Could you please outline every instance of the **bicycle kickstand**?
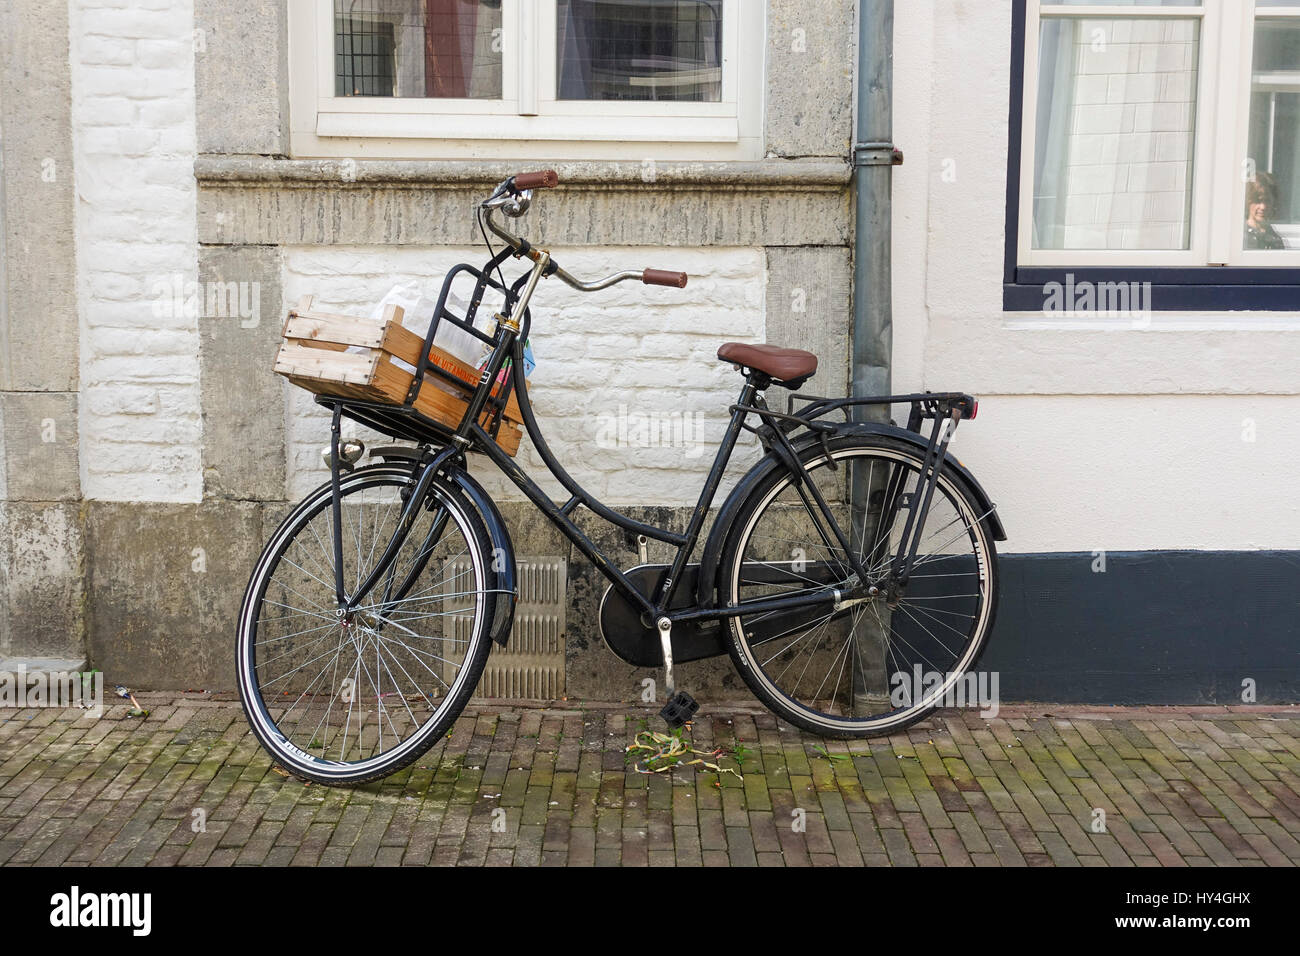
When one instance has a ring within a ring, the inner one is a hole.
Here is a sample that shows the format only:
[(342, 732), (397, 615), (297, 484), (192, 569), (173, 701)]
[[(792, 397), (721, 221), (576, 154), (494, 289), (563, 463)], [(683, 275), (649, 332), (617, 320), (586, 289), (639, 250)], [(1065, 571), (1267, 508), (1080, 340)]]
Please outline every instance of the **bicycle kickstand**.
[(698, 702), (684, 691), (677, 691), (675, 685), (671, 638), (671, 621), (665, 616), (658, 619), (657, 626), (660, 638), (664, 665), (666, 687), (669, 699), (660, 712), (661, 718), (665, 720), (670, 730), (680, 727), (690, 720), (699, 708)]

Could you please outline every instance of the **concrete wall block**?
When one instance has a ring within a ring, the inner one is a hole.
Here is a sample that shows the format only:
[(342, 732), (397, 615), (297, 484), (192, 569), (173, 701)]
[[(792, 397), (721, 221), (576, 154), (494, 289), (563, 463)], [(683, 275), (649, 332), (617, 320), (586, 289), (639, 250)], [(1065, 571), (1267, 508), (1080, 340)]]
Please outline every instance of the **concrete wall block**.
[[(624, 189), (588, 190), (575, 186), (553, 200), (536, 203), (528, 219), (529, 234), (556, 244), (639, 245), (846, 245), (850, 240), (849, 191), (843, 187), (759, 189), (737, 184), (710, 190)], [(329, 245), (411, 245), (472, 244), (480, 241), (469, 211), (484, 189), (400, 188), (340, 185), (334, 188), (248, 187), (203, 183), (199, 191), (199, 241), (212, 244)]]
[(88, 600), (88, 651), (93, 666), (105, 671), (107, 683), (121, 682), (136, 688), (233, 690), (235, 622), (247, 581), (264, 541), (262, 507), (254, 503), (225, 501), (195, 505), (130, 502), (91, 502), (87, 510)]
[(6, 498), (13, 500), (50, 502), (76, 500), (81, 496), (78, 460), (78, 397), (77, 393), (1, 392), (2, 417)]
[[(640, 702), (646, 677), (654, 681), (657, 703), (666, 701), (662, 669), (633, 667), (620, 659), (608, 648), (599, 629), (599, 607), (609, 581), (584, 557), (573, 548), (569, 560), (565, 688), (569, 698)], [(713, 699), (748, 695), (748, 691), (726, 656), (679, 665), (675, 670), (679, 687)], [(640, 564), (637, 553), (626, 546), (623, 531), (586, 512), (577, 520), (583, 531), (623, 569)], [(683, 532), (691, 512), (684, 508), (627, 508), (627, 515), (648, 523)], [(650, 563), (670, 563), (674, 549), (667, 545), (651, 543), (649, 550)]]
[(819, 357), (819, 371), (807, 387), (812, 393), (836, 396), (847, 394), (852, 324), (850, 250), (837, 247), (806, 247), (790, 248), (768, 247), (767, 252), (766, 329), (767, 343), (810, 351)]
[(200, 152), (216, 153), (287, 154), (287, 5), (277, 0), (257, 0), (247, 3), (231, 4), (222, 0), (195, 0), (196, 55), (195, 75)]
[(770, 155), (787, 157), (818, 156), (846, 157), (851, 147), (856, 49), (855, 0), (768, 0), (766, 147)]
[(68, 5), (27, 0), (15, 0), (5, 6), (5, 28), (0, 33), (0, 124), (3, 128), (3, 210), (6, 295), (0, 296), (7, 306), (0, 342), (8, 344), (0, 354), (0, 389), (74, 391), (78, 382), (78, 328), (75, 274), (73, 156), (70, 120), (70, 74), (68, 56)]
[[(234, 640), (237, 616), (248, 577), (265, 543), (293, 505), (284, 501), (260, 503), (212, 499), (198, 505), (92, 501), (87, 507), (87, 646), (92, 665), (105, 671), (106, 680), (146, 689), (234, 690)], [(605, 646), (598, 627), (598, 608), (608, 582), (530, 503), (506, 502), (500, 506), (520, 559), (562, 555), (568, 563), (564, 685), (569, 698), (639, 701), (645, 677), (653, 678), (662, 700), (662, 673), (625, 664)], [(746, 696), (748, 692), (725, 657), (679, 666), (679, 683), (694, 693), (716, 698)], [(625, 547), (622, 531), (586, 513), (578, 522), (621, 568), (637, 565), (637, 554)], [(628, 508), (630, 516), (680, 530), (685, 529), (689, 508)], [(650, 561), (668, 562), (672, 549), (651, 543)], [(6, 529), (0, 549), (21, 538)]]
[(280, 248), (248, 246), (223, 248), (203, 247), (199, 264), (201, 288), (235, 288), (241, 309), (231, 310), (229, 297), (213, 299), (227, 304), (223, 312), (237, 311), (235, 315), (205, 315), (200, 322), (201, 403), (204, 441), (202, 447), (205, 496), (262, 500), (285, 497), (285, 445), (283, 381), (271, 371), (280, 336), (285, 307), (282, 292)]
[(84, 653), (84, 543), (80, 512), (76, 504), (7, 502), (0, 502), (0, 655), (74, 658)]

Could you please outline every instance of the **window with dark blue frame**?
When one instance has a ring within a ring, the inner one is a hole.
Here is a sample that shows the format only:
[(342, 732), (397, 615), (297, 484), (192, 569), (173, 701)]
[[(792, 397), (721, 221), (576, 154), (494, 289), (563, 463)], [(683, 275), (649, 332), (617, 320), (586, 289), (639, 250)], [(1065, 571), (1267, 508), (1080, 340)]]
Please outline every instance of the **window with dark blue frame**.
[(1013, 43), (1004, 289), (1005, 310), (1065, 313), (1240, 310), (1300, 311), (1300, 0), (1017, 0), (1013, 5)]

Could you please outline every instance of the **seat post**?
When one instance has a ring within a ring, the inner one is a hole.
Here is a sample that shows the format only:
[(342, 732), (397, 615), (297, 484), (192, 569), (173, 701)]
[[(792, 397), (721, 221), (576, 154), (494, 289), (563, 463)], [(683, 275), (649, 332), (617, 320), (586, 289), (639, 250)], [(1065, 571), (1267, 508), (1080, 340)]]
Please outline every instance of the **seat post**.
[(746, 369), (744, 373), (745, 381), (737, 404), (748, 406), (752, 405), (757, 394), (767, 389), (771, 384), (771, 377), (754, 369)]

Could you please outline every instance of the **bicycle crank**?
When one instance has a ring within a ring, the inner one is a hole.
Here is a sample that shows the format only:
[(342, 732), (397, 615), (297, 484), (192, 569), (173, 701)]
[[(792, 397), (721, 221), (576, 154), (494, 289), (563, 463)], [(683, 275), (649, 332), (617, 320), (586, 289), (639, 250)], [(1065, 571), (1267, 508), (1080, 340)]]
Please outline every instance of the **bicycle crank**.
[(685, 692), (676, 690), (673, 668), (673, 654), (671, 633), (672, 627), (671, 621), (666, 617), (662, 617), (655, 623), (660, 637), (666, 688), (670, 698), (659, 713), (671, 730), (685, 725), (698, 710), (698, 702)]

